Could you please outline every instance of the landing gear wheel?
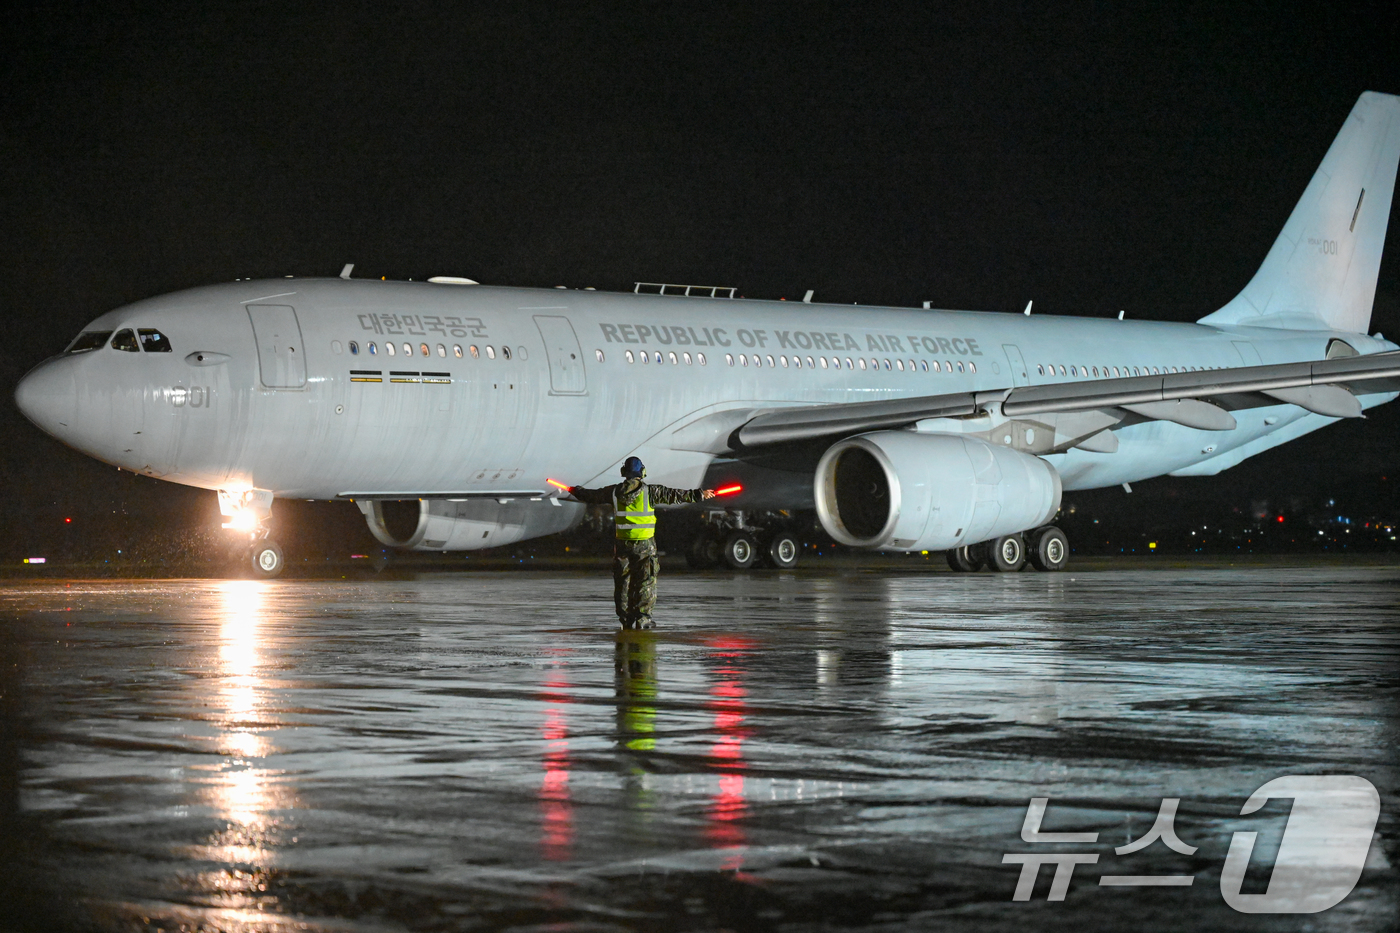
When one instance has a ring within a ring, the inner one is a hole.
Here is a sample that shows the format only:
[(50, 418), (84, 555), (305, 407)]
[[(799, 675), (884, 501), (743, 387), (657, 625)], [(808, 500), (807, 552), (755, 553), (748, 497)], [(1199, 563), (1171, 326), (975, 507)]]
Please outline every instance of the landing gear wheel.
[(1067, 538), (1061, 530), (1053, 526), (1047, 526), (1032, 533), (1028, 557), (1031, 564), (1038, 570), (1048, 572), (1061, 571), (1067, 565), (1069, 550)]
[(754, 540), (747, 532), (737, 531), (728, 536), (721, 547), (721, 556), (724, 562), (734, 569), (741, 570), (749, 569), (754, 563), (758, 556), (758, 549)]
[(716, 565), (719, 560), (719, 542), (710, 534), (701, 534), (694, 539), (686, 550), (686, 557), (688, 565), (694, 569), (707, 569)]
[(1026, 562), (1026, 546), (1024, 540), (1019, 533), (995, 538), (988, 547), (989, 567), (996, 572), (1016, 572), (1022, 569)]
[(777, 569), (791, 569), (797, 564), (800, 550), (797, 542), (793, 536), (786, 532), (777, 532), (768, 543), (766, 554), (768, 562)]
[(270, 539), (266, 539), (255, 543), (250, 552), (252, 569), (255, 576), (262, 578), (272, 578), (278, 576), (285, 569), (285, 561), (283, 552), (278, 543)]
[(945, 552), (950, 569), (956, 572), (975, 572), (981, 569), (984, 564), (984, 558), (980, 546), (976, 545), (955, 548)]

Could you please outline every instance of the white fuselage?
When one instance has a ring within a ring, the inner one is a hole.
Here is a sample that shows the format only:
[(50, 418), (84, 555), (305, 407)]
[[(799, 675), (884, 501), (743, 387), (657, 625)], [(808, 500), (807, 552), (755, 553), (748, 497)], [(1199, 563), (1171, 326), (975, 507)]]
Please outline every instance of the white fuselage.
[[(156, 327), (170, 339), (173, 352), (122, 352), (109, 347), (51, 359), (27, 378), (43, 382), (45, 407), (29, 414), (52, 434), (94, 457), (143, 474), (209, 489), (264, 489), (278, 496), (323, 499), (349, 494), (519, 493), (546, 490), (549, 477), (583, 485), (614, 473), (621, 459), (642, 451), (654, 482), (697, 486), (718, 454), (703, 444), (673, 442), (672, 432), (714, 412), (924, 396), (1130, 375), (1322, 359), (1334, 338), (1365, 354), (1396, 348), (1393, 343), (1352, 333), (988, 313), (337, 279), (273, 279), (191, 289), (118, 308), (88, 325), (93, 332)], [(1068, 490), (1101, 487), (1166, 474), (1211, 473), (1335, 420), (1282, 404), (1237, 411), (1234, 431), (1203, 431), (1159, 420), (1122, 427), (1114, 454), (1079, 450), (1048, 454)], [(305, 383), (279, 389), (254, 332), (247, 307), (292, 308), (300, 339), (288, 338)], [(1367, 407), (1395, 396), (1362, 396)]]

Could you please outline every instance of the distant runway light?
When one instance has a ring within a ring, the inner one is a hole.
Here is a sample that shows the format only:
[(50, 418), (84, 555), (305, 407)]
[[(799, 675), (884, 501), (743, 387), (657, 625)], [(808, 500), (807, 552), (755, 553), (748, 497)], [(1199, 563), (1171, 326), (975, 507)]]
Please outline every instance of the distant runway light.
[(46, 564), (46, 558), (42, 557), (32, 557), (24, 559), (24, 563), (29, 564)]

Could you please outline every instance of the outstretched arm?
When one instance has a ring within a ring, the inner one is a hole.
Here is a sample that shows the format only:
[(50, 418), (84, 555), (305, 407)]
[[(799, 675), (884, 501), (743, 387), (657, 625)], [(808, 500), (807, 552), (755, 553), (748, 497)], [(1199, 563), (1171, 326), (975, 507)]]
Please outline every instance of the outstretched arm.
[(572, 486), (568, 491), (571, 496), (580, 502), (592, 504), (602, 504), (612, 502), (613, 486), (596, 489), (591, 489), (580, 486)]
[(653, 503), (667, 505), (676, 504), (693, 503), (714, 497), (714, 491), (709, 489), (693, 489), (683, 490), (656, 484), (648, 484), (650, 498)]

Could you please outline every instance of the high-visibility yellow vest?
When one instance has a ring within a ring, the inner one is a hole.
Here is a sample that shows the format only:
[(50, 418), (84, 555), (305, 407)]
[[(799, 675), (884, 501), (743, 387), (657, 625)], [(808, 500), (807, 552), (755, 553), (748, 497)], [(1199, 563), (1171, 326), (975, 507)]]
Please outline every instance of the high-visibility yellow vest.
[(642, 484), (636, 496), (629, 502), (619, 502), (618, 491), (614, 490), (613, 496), (616, 539), (623, 540), (641, 540), (654, 538), (657, 517), (650, 504), (647, 485)]

